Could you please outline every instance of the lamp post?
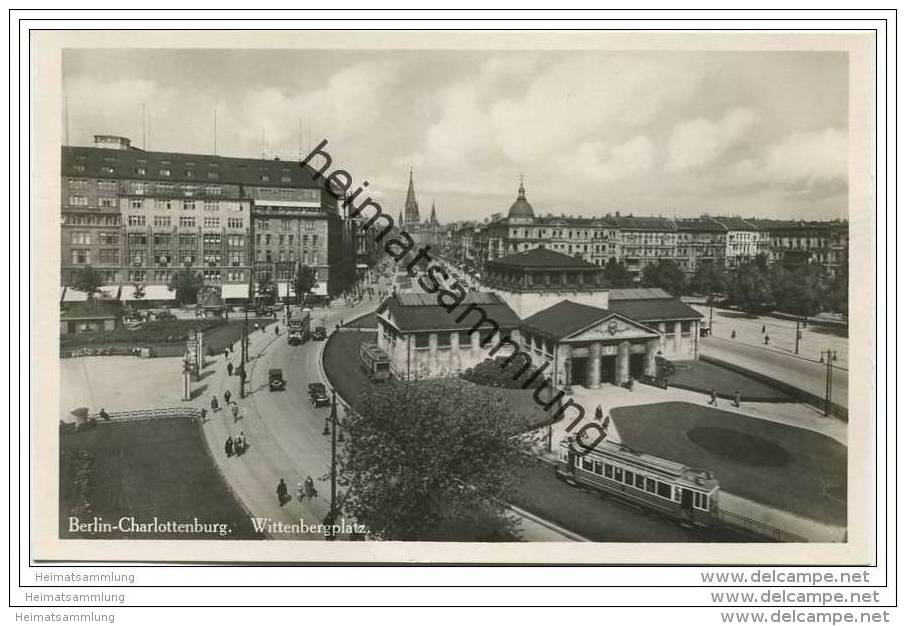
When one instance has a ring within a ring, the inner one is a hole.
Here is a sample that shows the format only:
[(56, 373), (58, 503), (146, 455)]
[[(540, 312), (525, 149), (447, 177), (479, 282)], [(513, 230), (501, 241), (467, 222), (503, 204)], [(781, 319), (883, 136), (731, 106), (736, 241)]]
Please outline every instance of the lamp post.
[(709, 320), (708, 335), (713, 337), (713, 313), (714, 295), (713, 291), (709, 296), (708, 300), (709, 306)]
[(824, 416), (830, 416), (831, 408), (832, 384), (832, 361), (837, 360), (836, 351), (828, 349), (826, 351), (822, 351), (822, 360), (826, 357), (826, 388), (825, 399)]
[(334, 390), (332, 396), (331, 409), (330, 414), (325, 424), (324, 430), (324, 434), (327, 435), (329, 429), (331, 437), (331, 453), (330, 476), (331, 483), (330, 504), (329, 511), (325, 520), (325, 525), (330, 529), (325, 538), (330, 541), (335, 540), (332, 529), (336, 516), (336, 494), (337, 472), (337, 450), (338, 432), (337, 409), (336, 391)]

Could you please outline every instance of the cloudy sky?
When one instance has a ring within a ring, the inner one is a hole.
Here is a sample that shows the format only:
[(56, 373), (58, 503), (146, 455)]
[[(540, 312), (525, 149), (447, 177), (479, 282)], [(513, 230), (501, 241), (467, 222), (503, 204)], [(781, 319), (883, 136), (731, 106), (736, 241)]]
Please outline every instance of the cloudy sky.
[(211, 153), (213, 149), (213, 110), (217, 108), (219, 155), (259, 157), (266, 147), (268, 157), (296, 158), (302, 149), (327, 137), (335, 166), (347, 169), (357, 183), (367, 178), (373, 196), (395, 213), (404, 203), (409, 167), (413, 168), (423, 216), (435, 200), (441, 221), (477, 219), (508, 210), (522, 173), (536, 214), (596, 215), (616, 210), (640, 215), (693, 216), (705, 213), (749, 216), (818, 219), (844, 217), (847, 212), (847, 56), (842, 53), (809, 52), (387, 51), (111, 50), (66, 50), (63, 60), (63, 86), (68, 103), (70, 144), (89, 145), (93, 133), (122, 134), (142, 146), (142, 103), (146, 104), (147, 150)]

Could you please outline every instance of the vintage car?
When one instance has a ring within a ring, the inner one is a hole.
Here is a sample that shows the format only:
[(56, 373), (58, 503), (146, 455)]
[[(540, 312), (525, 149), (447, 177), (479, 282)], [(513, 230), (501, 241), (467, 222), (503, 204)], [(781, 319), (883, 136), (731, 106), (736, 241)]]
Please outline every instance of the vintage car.
[(274, 368), (276, 369), (270, 369), (268, 373), (268, 384), (270, 391), (283, 391), (286, 387), (286, 382), (283, 376), (282, 369)]
[(312, 403), (315, 408), (326, 407), (330, 406), (331, 402), (330, 399), (325, 391), (314, 391), (311, 395), (311, 399)]
[(314, 331), (313, 335), (313, 339), (317, 341), (324, 341), (327, 337), (327, 332), (325, 326), (317, 326)]
[(323, 382), (314, 382), (309, 384), (308, 386), (310, 397), (314, 398), (315, 394), (321, 394), (326, 395), (326, 388)]

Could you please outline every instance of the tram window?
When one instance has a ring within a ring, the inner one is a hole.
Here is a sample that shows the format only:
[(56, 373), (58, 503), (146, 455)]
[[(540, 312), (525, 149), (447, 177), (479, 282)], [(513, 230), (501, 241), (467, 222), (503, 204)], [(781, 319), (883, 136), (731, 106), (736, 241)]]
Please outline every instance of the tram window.
[(593, 469), (593, 461), (590, 459), (583, 457), (582, 462), (582, 469), (588, 471), (592, 471)]
[(635, 486), (640, 489), (644, 489), (645, 485), (646, 478), (642, 475), (636, 474), (635, 482)]
[(623, 478), (623, 469), (619, 467), (614, 467), (614, 479), (619, 482), (622, 482)]
[(677, 502), (681, 502), (681, 488), (677, 487), (676, 487), (673, 492), (673, 500)]
[(604, 469), (604, 476), (607, 478), (613, 478), (613, 466), (609, 464), (605, 464)]
[(602, 461), (598, 460), (594, 460), (594, 473), (598, 475), (602, 475), (603, 473), (603, 465)]
[(694, 494), (694, 507), (704, 510), (708, 510), (708, 504), (707, 506), (708, 495), (696, 492)]
[(667, 499), (671, 499), (671, 487), (669, 484), (661, 482), (657, 482), (657, 494), (662, 497)]
[(578, 468), (579, 467), (581, 467), (581, 463), (582, 457), (581, 457), (577, 455), (574, 459), (574, 466)]
[(634, 478), (634, 473), (630, 471), (626, 470), (625, 472), (624, 483), (632, 487)]
[(651, 478), (646, 478), (645, 490), (651, 493), (656, 493), (656, 481)]

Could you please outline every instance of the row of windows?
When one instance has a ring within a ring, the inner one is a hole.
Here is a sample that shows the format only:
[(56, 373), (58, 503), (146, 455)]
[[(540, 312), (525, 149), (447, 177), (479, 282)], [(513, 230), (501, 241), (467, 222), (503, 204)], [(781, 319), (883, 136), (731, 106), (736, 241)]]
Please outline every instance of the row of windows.
[(64, 214), (62, 218), (63, 225), (94, 226), (114, 226), (120, 224), (120, 215), (92, 215)]
[[(593, 459), (586, 456), (575, 456), (574, 466), (583, 470), (639, 490), (654, 494), (662, 498), (679, 502), (681, 498), (681, 488), (674, 489), (672, 485), (623, 467), (606, 463), (598, 459)], [(708, 495), (692, 490), (688, 490), (693, 492), (693, 506), (703, 510), (708, 510)]]
[[(167, 199), (156, 199), (154, 208), (166, 210), (171, 210), (175, 208), (179, 201)], [(205, 200), (202, 204), (203, 211), (213, 212), (220, 211), (222, 206), (219, 202)], [(146, 201), (142, 198), (132, 198), (130, 201), (130, 209), (139, 210), (146, 208)], [(183, 211), (192, 211), (196, 210), (197, 205), (196, 201), (192, 200), (179, 203)], [(244, 207), (241, 203), (231, 205), (232, 210), (242, 212)]]

